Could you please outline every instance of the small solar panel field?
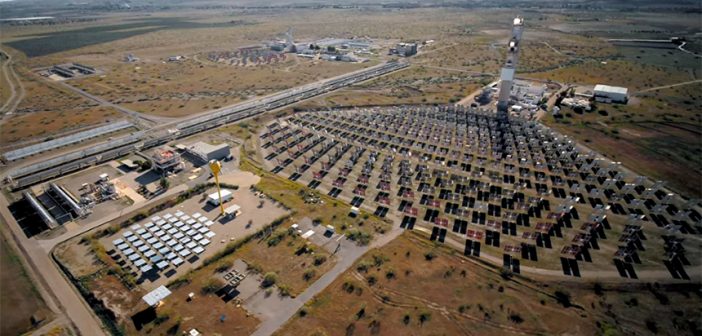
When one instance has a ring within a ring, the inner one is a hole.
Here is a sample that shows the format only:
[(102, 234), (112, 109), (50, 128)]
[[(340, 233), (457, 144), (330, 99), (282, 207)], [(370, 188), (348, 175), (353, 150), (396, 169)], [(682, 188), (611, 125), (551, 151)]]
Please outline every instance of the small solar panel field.
[(214, 224), (212, 220), (198, 212), (189, 214), (180, 211), (172, 212), (167, 212), (159, 216), (154, 216), (142, 223), (135, 224), (121, 234), (122, 238), (112, 239), (111, 246), (108, 251), (123, 269), (140, 280), (157, 280), (161, 274), (167, 277), (175, 275), (180, 267), (187, 263), (194, 263), (203, 254), (217, 234), (209, 229)]

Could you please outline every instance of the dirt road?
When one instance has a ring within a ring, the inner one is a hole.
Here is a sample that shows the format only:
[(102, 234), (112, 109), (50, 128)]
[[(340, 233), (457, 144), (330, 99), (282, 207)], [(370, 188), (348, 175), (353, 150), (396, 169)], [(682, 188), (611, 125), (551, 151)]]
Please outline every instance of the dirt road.
[(12, 114), (23, 99), (25, 95), (25, 91), (23, 86), (13, 67), (14, 60), (11, 54), (0, 48), (0, 52), (7, 56), (7, 60), (2, 65), (4, 77), (10, 88), (11, 94), (8, 100), (0, 108), (0, 113), (3, 113), (2, 119)]
[(271, 312), (252, 335), (257, 336), (271, 335), (281, 327), (307, 302), (312, 299), (326, 288), (339, 276), (347, 270), (364, 254), (370, 249), (382, 247), (400, 235), (403, 230), (398, 226), (381, 236), (368, 246), (349, 249), (342, 248), (348, 252), (337, 254), (338, 261), (333, 268), (312, 284), (302, 293), (294, 299), (289, 300), (283, 304), (279, 305), (277, 309)]

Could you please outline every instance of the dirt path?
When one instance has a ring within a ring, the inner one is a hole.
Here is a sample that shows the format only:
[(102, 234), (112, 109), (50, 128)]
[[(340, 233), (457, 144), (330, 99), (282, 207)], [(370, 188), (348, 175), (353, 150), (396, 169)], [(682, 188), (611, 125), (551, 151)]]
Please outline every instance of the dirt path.
[(10, 87), (11, 93), (10, 98), (0, 108), (0, 112), (4, 112), (3, 119), (7, 116), (11, 115), (25, 96), (25, 90), (13, 66), (14, 61), (12, 55), (5, 50), (0, 49), (0, 51), (7, 56), (7, 60), (3, 64), (4, 71), (3, 71), (6, 81)]
[(290, 300), (283, 304), (259, 325), (258, 329), (252, 334), (258, 336), (271, 335), (281, 327), (306, 303), (329, 286), (336, 278), (352, 267), (356, 260), (365, 254), (369, 249), (382, 247), (383, 246), (397, 237), (404, 231), (400, 228), (396, 227), (380, 237), (368, 246), (354, 249), (344, 255), (339, 254), (337, 264), (320, 278), (312, 284), (302, 293), (294, 299)]
[(702, 83), (702, 79), (697, 79), (699, 80), (694, 80), (683, 82), (655, 87), (650, 88), (642, 90), (637, 92), (636, 95), (643, 93), (654, 91), (681, 86), (693, 84), (698, 83)]

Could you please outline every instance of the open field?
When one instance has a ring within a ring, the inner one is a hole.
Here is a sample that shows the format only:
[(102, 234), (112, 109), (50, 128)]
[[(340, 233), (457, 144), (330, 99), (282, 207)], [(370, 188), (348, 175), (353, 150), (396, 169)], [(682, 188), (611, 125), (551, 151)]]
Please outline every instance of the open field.
[(70, 84), (115, 103), (139, 112), (168, 117), (178, 117), (227, 106), (238, 102), (273, 93), (323, 79), (339, 75), (373, 65), (374, 63), (359, 64), (336, 62), (297, 60), (291, 55), (285, 63), (245, 67), (224, 65), (201, 60), (205, 55), (196, 55), (197, 58), (184, 61), (163, 63), (159, 61), (147, 63), (128, 64), (124, 63), (106, 66), (107, 74), (103, 76), (86, 78), (70, 82)]
[(81, 129), (90, 125), (94, 125), (117, 119), (124, 116), (115, 109), (98, 106), (70, 92), (54, 83), (50, 83), (35, 75), (22, 70), (17, 70), (18, 75), (25, 90), (26, 95), (12, 115), (4, 119), (0, 125), (4, 131), (0, 133), (0, 143), (5, 144), (28, 140), (32, 138), (45, 137), (60, 133), (65, 133), (75, 129)]
[(669, 290), (649, 285), (621, 286), (589, 283), (575, 284), (552, 282), (545, 280), (530, 281), (518, 277), (511, 280), (502, 277), (498, 269), (488, 267), (473, 259), (467, 259), (450, 249), (432, 244), (416, 234), (408, 232), (381, 249), (369, 251), (359, 262), (309, 303), (276, 334), (281, 335), (367, 335), (394, 333), (398, 332), (419, 335), (456, 334), (483, 335), (538, 334), (628, 334), (677, 329), (680, 334), (694, 334), (701, 327), (695, 317), (701, 312), (696, 303), (700, 298), (694, 286)]
[(2, 311), (2, 323), (0, 323), (0, 333), (4, 335), (18, 335), (29, 331), (32, 327), (31, 317), (35, 316), (41, 320), (48, 319), (52, 314), (45, 305), (25, 271), (21, 261), (14, 250), (8, 244), (4, 235), (0, 235), (0, 270), (0, 287), (2, 300), (0, 300), (0, 311)]

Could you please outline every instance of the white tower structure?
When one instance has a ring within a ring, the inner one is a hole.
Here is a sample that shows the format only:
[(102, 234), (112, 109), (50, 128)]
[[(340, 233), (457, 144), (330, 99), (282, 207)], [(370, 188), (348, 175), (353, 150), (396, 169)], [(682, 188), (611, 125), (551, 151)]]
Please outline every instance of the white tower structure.
[(500, 82), (500, 87), (497, 107), (499, 112), (507, 113), (506, 112), (509, 106), (509, 102), (519, 53), (520, 43), (522, 35), (524, 21), (523, 18), (518, 17), (513, 20), (512, 34), (508, 44), (508, 48), (507, 59), (505, 64), (501, 71)]

